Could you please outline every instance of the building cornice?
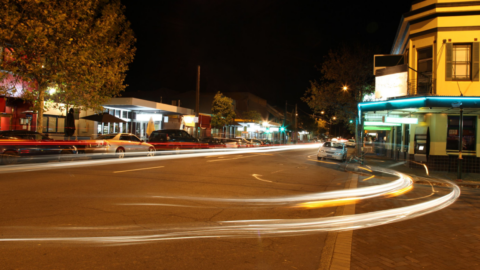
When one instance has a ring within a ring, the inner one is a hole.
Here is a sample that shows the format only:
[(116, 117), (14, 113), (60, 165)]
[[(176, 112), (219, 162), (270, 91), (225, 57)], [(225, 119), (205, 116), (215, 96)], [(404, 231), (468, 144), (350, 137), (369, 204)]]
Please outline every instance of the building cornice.
[(418, 14), (438, 8), (451, 7), (455, 7), (476, 6), (480, 6), (480, 1), (470, 1), (468, 2), (461, 2), (441, 3), (437, 3), (430, 5), (414, 10), (408, 12), (403, 14), (404, 18), (408, 18)]

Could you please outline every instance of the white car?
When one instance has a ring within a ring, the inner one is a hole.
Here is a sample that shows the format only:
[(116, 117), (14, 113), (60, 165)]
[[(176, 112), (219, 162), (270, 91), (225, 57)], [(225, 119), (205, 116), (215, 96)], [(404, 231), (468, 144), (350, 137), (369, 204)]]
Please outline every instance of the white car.
[(127, 133), (119, 133), (117, 134), (111, 134), (101, 135), (97, 137), (97, 139), (88, 144), (85, 149), (85, 153), (90, 154), (101, 154), (114, 155), (119, 158), (124, 158), (126, 152), (138, 152), (145, 153), (149, 156), (155, 156), (155, 148), (154, 146), (139, 139), (136, 135)]
[(356, 145), (356, 143), (354, 139), (349, 139), (347, 143), (346, 144), (347, 147), (355, 147)]
[(347, 157), (347, 150), (344, 143), (332, 142), (325, 142), (319, 149), (317, 153), (317, 158), (320, 160), (325, 158), (338, 160), (345, 161)]

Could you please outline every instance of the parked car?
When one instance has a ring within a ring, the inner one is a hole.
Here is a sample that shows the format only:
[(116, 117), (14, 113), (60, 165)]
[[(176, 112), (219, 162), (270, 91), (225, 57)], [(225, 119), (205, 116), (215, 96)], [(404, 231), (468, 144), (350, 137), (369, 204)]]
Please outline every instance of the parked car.
[(197, 139), (193, 137), (184, 130), (167, 129), (165, 130), (158, 130), (154, 131), (150, 134), (148, 142), (155, 146), (155, 150), (170, 150), (191, 149), (208, 148), (208, 144), (202, 143)]
[(263, 144), (264, 143), (260, 140), (256, 139), (247, 139), (248, 142), (253, 146), (262, 146)]
[(334, 142), (325, 142), (319, 149), (317, 153), (317, 158), (320, 160), (325, 158), (338, 160), (345, 161), (347, 157), (347, 150), (344, 143)]
[(227, 148), (241, 148), (252, 147), (252, 145), (250, 142), (243, 138), (221, 138), (222, 142), (224, 142)]
[(274, 143), (272, 141), (268, 140), (264, 139), (266, 140), (260, 140), (262, 143), (262, 145), (271, 145)]
[(356, 143), (354, 139), (349, 139), (347, 143), (346, 144), (347, 147), (355, 147), (356, 145)]
[(96, 140), (93, 141), (85, 147), (85, 152), (88, 154), (99, 154), (114, 155), (119, 158), (124, 158), (126, 152), (143, 152), (147, 153), (147, 156), (155, 156), (155, 148), (154, 146), (139, 139), (136, 135), (128, 133), (119, 133), (117, 134), (110, 134), (102, 135), (98, 136)]
[(0, 131), (0, 163), (8, 165), (17, 163), (20, 161), (30, 161), (37, 160), (41, 161), (50, 160), (71, 160), (73, 155), (78, 153), (77, 148), (69, 142), (61, 142), (55, 141), (40, 133), (31, 131), (14, 130), (16, 131)]
[(200, 142), (208, 145), (207, 149), (208, 148), (225, 148), (226, 146), (224, 142), (222, 142), (220, 138), (209, 137), (205, 137), (201, 139)]

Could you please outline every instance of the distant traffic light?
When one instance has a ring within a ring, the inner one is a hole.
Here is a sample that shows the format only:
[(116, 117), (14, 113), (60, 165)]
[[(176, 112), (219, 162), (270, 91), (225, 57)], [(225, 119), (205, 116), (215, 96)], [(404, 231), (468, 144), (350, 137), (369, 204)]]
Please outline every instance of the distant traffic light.
[(352, 118), (351, 120), (350, 118), (349, 123), (352, 124), (353, 122)]
[(285, 127), (281, 126), (283, 127), (280, 127), (280, 131), (283, 132), (285, 131)]

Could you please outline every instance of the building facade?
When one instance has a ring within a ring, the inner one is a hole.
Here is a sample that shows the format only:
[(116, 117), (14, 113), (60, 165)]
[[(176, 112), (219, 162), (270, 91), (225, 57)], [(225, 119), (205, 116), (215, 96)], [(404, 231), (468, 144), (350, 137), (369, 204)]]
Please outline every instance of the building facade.
[[(396, 36), (391, 55), (375, 57), (376, 91), (372, 101), (359, 103), (359, 116), (363, 137), (373, 141), (372, 146), (366, 145), (366, 151), (398, 159), (408, 159), (411, 166), (421, 166), (425, 164), (432, 170), (480, 172), (480, 132), (479, 128), (480, 100), (479, 64), (480, 58), (479, 40), (480, 36), (480, 2), (476, 1), (433, 0), (413, 1), (411, 10), (403, 15)], [(395, 64), (385, 64), (388, 57), (395, 59)]]

